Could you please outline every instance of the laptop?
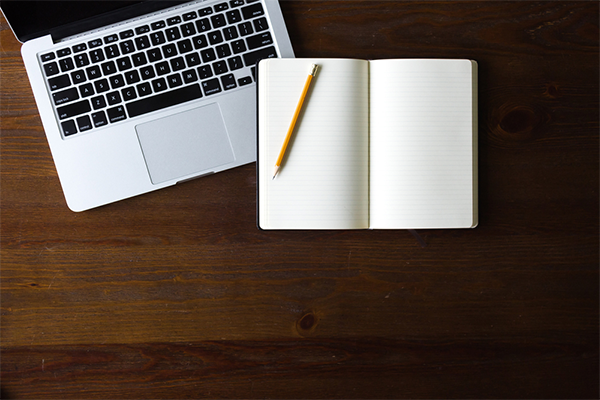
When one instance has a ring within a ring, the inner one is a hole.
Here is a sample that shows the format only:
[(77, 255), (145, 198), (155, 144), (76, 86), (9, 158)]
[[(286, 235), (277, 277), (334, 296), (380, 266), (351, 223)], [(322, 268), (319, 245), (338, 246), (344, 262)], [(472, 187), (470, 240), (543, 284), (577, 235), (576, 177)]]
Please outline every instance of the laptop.
[(273, 0), (127, 1), (2, 1), (0, 6), (15, 35), (23, 44), (21, 52), (68, 207), (74, 211), (82, 211), (252, 162), (256, 159), (256, 120), (255, 65), (259, 59), (274, 57), (295, 57), (278, 2)]

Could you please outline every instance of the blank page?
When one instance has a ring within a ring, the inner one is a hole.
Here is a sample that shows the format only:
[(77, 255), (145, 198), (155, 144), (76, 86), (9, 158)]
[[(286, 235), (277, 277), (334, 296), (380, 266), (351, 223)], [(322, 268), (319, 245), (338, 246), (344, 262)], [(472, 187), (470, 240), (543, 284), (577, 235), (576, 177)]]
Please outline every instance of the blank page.
[(373, 60), (370, 65), (371, 87), (371, 122), (370, 135), (371, 155), (370, 184), (370, 223), (372, 228), (463, 228), (474, 227), (477, 223), (477, 130), (476, 63), (469, 60), (436, 60), (432, 59), (414, 60)]
[[(359, 60), (266, 59), (259, 65), (258, 133), (258, 187), (259, 227), (266, 229), (347, 229), (368, 228), (368, 62)], [(277, 177), (273, 180), (273, 170), (312, 63), (318, 64), (319, 69), (312, 83)]]

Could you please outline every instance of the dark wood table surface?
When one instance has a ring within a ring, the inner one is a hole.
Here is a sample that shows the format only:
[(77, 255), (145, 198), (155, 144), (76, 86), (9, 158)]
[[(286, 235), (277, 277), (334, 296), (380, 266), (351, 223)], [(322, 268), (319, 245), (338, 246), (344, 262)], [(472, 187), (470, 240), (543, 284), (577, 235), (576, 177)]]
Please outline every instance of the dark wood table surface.
[(425, 248), (407, 231), (323, 231), (261, 232), (255, 226), (255, 163), (80, 214), (67, 209), (20, 55), (20, 47), (2, 16), (0, 20), (1, 60), (1, 398), (108, 398), (599, 398), (599, 7), (597, 2), (464, 2), (282, 1), (282, 9), (297, 57), (412, 58), (471, 58), (479, 62), (479, 227), (471, 230), (421, 230)]

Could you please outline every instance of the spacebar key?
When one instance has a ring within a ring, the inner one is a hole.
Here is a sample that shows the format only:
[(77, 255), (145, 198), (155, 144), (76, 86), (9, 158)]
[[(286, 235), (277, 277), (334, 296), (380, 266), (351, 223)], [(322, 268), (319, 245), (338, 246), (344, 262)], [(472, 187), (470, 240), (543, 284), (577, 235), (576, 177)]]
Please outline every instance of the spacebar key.
[(199, 84), (193, 84), (195, 85), (188, 86), (168, 92), (157, 95), (139, 100), (126, 104), (127, 110), (130, 118), (179, 104), (202, 97), (202, 93)]

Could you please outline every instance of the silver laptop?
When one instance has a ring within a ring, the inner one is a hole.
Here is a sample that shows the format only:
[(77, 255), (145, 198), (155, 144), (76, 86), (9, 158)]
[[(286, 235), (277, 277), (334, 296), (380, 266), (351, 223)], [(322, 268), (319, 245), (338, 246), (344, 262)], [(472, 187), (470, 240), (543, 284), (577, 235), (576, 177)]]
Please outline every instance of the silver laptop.
[(23, 42), (22, 55), (68, 206), (74, 211), (85, 210), (255, 161), (256, 121), (255, 64), (261, 58), (294, 56), (279, 5), (276, 0), (207, 0), (187, 2), (144, 1), (134, 2), (94, 1), (61, 2), (1, 1), (2, 10), (17, 38)]

